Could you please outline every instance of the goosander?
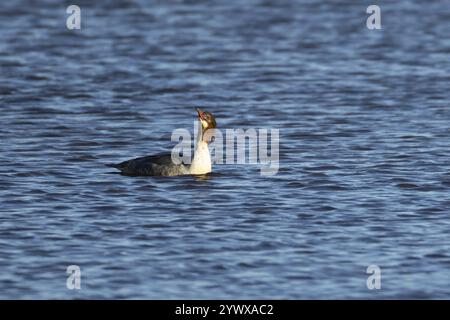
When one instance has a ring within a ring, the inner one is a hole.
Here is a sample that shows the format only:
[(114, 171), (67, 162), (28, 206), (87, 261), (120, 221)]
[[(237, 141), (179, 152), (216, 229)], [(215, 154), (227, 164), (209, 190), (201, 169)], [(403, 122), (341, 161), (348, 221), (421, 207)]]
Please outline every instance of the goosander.
[(210, 142), (204, 134), (207, 130), (216, 128), (216, 122), (215, 118), (211, 113), (204, 111), (197, 107), (198, 117), (201, 127), (201, 133), (199, 135), (192, 163), (189, 165), (181, 163), (176, 165), (172, 160), (171, 153), (142, 157), (129, 160), (116, 164), (107, 164), (107, 166), (116, 168), (121, 171), (121, 174), (135, 176), (173, 176), (189, 174), (192, 175), (201, 175), (210, 173), (212, 169), (210, 153), (208, 147), (208, 143)]

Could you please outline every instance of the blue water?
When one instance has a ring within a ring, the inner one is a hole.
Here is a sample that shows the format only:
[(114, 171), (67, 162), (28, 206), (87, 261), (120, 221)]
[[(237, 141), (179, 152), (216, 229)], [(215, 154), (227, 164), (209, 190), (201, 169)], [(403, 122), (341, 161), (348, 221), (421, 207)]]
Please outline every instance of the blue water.
[[(446, 1), (376, 1), (381, 8), (382, 30), (366, 29), (366, 8), (373, 2), (355, 1), (203, 1), (75, 1), (81, 8), (82, 30), (66, 29), (66, 2), (10, 0), (0, 5), (0, 298), (74, 299), (79, 298), (221, 299), (266, 298), (312, 299), (363, 298), (450, 298), (450, 108), (450, 27), (450, 4)], [(129, 177), (113, 174), (104, 164), (164, 151), (170, 147), (170, 134), (174, 128), (192, 129), (198, 105), (215, 114), (220, 128), (276, 128), (280, 130), (280, 171), (273, 177), (260, 176), (259, 165), (216, 165), (208, 178), (184, 177), (167, 178)], [(70, 264), (81, 267), (81, 290), (66, 289), (66, 269)], [(368, 290), (366, 268), (373, 263), (381, 268), (381, 290)]]

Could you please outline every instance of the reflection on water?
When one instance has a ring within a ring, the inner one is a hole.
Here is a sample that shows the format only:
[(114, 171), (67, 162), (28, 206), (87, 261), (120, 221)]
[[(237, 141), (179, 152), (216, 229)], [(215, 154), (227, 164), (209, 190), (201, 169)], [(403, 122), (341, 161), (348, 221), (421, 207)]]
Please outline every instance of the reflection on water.
[(196, 175), (195, 178), (196, 181), (204, 181), (208, 180), (212, 178), (212, 175), (210, 174), (203, 174), (201, 175)]

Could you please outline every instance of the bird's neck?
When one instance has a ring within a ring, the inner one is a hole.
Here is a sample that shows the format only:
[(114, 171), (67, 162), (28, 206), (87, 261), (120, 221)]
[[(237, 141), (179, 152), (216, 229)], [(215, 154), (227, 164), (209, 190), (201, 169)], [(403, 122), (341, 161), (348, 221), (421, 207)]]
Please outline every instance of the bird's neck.
[(211, 164), (211, 159), (209, 150), (207, 142), (201, 140), (197, 142), (196, 148), (194, 153), (194, 157), (189, 170), (191, 174), (205, 174), (211, 172), (212, 167)]

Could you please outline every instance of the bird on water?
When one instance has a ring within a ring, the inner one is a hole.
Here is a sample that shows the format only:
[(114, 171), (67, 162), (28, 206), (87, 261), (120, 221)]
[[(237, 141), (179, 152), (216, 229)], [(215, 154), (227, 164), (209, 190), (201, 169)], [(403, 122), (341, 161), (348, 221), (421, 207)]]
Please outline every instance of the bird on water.
[(133, 159), (114, 164), (107, 164), (107, 166), (115, 168), (121, 171), (120, 173), (124, 175), (137, 176), (173, 176), (190, 174), (191, 175), (201, 175), (210, 173), (212, 169), (210, 152), (208, 146), (210, 140), (205, 133), (207, 130), (216, 128), (216, 122), (215, 118), (211, 113), (204, 111), (199, 108), (197, 108), (199, 122), (201, 126), (201, 133), (199, 135), (191, 164), (185, 164), (181, 163), (177, 164), (173, 162), (171, 153), (148, 156)]

